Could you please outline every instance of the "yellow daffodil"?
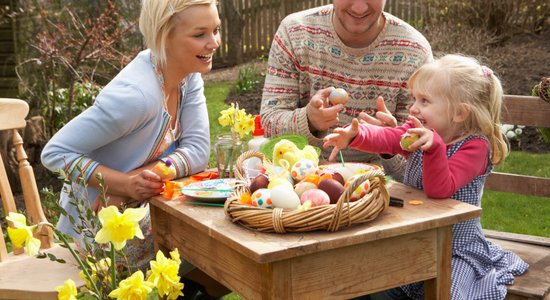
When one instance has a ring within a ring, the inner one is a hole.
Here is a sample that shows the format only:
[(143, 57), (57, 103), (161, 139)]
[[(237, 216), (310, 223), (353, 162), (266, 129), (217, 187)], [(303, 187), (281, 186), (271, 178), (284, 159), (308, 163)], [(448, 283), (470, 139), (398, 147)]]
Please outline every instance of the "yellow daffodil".
[(177, 248), (174, 251), (170, 252), (172, 259), (166, 258), (162, 252), (158, 251), (156, 255), (156, 260), (150, 262), (151, 269), (148, 281), (157, 287), (159, 296), (167, 296), (167, 299), (177, 299), (178, 296), (183, 296), (182, 290), (184, 285), (180, 281), (180, 276), (178, 276), (178, 272), (181, 262)]
[(220, 112), (220, 118), (219, 116), (218, 121), (223, 127), (230, 126), (232, 133), (238, 133), (241, 138), (254, 130), (254, 117), (251, 115), (246, 113), (244, 109), (240, 109), (232, 103), (229, 108)]
[(98, 214), (99, 219), (102, 225), (100, 231), (96, 234), (95, 241), (99, 243), (105, 243), (112, 242), (116, 250), (120, 250), (126, 245), (126, 241), (135, 237), (142, 239), (144, 238), (143, 234), (139, 226), (139, 221), (145, 217), (147, 210), (146, 208), (128, 208), (121, 214), (116, 206), (109, 206), (102, 209)]
[[(111, 262), (110, 258), (104, 258), (95, 263), (91, 263), (90, 257), (88, 257), (86, 261), (90, 267), (91, 271), (91, 279), (94, 283), (98, 283), (100, 280), (103, 281), (111, 282), (111, 278), (109, 272), (109, 267), (111, 266)], [(85, 281), (88, 288), (91, 289), (92, 285), (84, 273), (84, 271), (79, 271), (79, 277)]]
[(34, 238), (33, 233), (37, 226), (35, 225), (31, 226), (27, 226), (26, 219), (24, 215), (18, 213), (10, 212), (6, 220), (13, 222), (13, 227), (8, 227), (7, 229), (8, 235), (14, 246), (20, 248), (24, 245), (26, 252), (29, 256), (35, 256), (38, 252), (40, 248), (40, 240)]
[(55, 289), (58, 293), (58, 299), (61, 300), (74, 300), (78, 299), (76, 297), (78, 292), (77, 291), (76, 285), (74, 281), (70, 279), (69, 279), (65, 281), (63, 285), (56, 287), (55, 288)]
[(143, 300), (147, 299), (147, 295), (151, 292), (154, 286), (151, 282), (145, 281), (143, 272), (140, 270), (134, 273), (129, 277), (121, 281), (117, 289), (113, 290), (108, 296), (111, 298), (122, 299), (143, 299)]

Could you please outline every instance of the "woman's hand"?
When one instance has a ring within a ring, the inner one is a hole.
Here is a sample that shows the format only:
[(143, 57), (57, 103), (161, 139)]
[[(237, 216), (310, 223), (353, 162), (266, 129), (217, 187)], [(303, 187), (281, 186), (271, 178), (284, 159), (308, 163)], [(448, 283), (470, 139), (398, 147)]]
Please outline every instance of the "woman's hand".
[(429, 129), (424, 127), (420, 121), (414, 116), (409, 116), (409, 120), (412, 121), (415, 127), (407, 130), (407, 133), (412, 134), (416, 134), (419, 136), (418, 140), (410, 144), (408, 148), (409, 151), (413, 152), (418, 149), (420, 149), (424, 151), (429, 150), (433, 143), (434, 136), (433, 132)]
[(359, 122), (355, 117), (352, 121), (351, 125), (343, 128), (335, 128), (334, 131), (323, 138), (324, 143), (322, 147), (326, 148), (330, 146), (334, 146), (334, 147), (329, 157), (329, 161), (334, 161), (340, 150), (346, 148), (354, 137), (359, 133)]
[(397, 120), (387, 108), (382, 97), (377, 97), (377, 110), (376, 115), (375, 113), (376, 118), (373, 117), (364, 112), (359, 113), (359, 118), (369, 124), (378, 126), (387, 127), (393, 127), (397, 126)]
[(164, 184), (161, 180), (159, 176), (153, 172), (145, 169), (136, 174), (129, 174), (128, 181), (127, 180), (126, 191), (127, 195), (132, 199), (141, 201), (146, 200), (161, 193), (162, 193)]
[(341, 104), (339, 104), (332, 106), (329, 105), (328, 100), (330, 93), (334, 88), (330, 87), (318, 91), (310, 100), (310, 101), (306, 107), (306, 112), (311, 133), (318, 131), (324, 131), (338, 124), (339, 121), (338, 116), (339, 112), (343, 110), (344, 106)]

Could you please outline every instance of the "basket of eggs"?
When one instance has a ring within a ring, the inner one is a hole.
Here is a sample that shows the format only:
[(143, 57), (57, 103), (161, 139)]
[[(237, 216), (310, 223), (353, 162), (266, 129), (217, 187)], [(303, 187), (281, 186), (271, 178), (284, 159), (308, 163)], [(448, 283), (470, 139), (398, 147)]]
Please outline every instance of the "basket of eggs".
[[(318, 166), (318, 154), (314, 157), (302, 156), (290, 164), (287, 159), (277, 159), (274, 152), (273, 162), (262, 153), (255, 151), (247, 151), (240, 155), (236, 162), (235, 176), (238, 183), (224, 205), (225, 214), (231, 221), (256, 231), (281, 233), (292, 232), (303, 232), (321, 230), (333, 232), (351, 226), (368, 222), (375, 219), (389, 204), (389, 196), (385, 183), (385, 174), (379, 166), (364, 164), (355, 164), (355, 168), (340, 164)], [(263, 171), (258, 175), (251, 176), (246, 168), (247, 162), (252, 159), (259, 163)]]

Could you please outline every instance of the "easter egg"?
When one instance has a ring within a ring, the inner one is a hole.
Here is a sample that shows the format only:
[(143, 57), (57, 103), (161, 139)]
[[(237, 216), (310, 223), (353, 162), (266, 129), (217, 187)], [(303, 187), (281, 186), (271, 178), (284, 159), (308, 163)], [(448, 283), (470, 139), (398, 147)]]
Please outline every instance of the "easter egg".
[(274, 208), (295, 209), (301, 204), (298, 195), (294, 192), (293, 188), (284, 185), (280, 185), (275, 187), (271, 191), (271, 198), (272, 204)]
[(341, 195), (344, 191), (344, 186), (337, 181), (333, 179), (325, 179), (319, 183), (318, 188), (322, 190), (328, 194), (330, 199), (330, 203), (333, 204), (337, 203), (338, 200)]
[(258, 207), (271, 208), (272, 206), (271, 194), (271, 190), (264, 188), (263, 188), (256, 190), (251, 196), (251, 205), (254, 206)]
[(249, 187), (250, 192), (253, 193), (257, 190), (261, 188), (267, 188), (269, 183), (269, 180), (266, 175), (262, 174), (261, 174), (252, 179), (252, 180)]
[(321, 178), (322, 178), (327, 174), (331, 176), (329, 178), (335, 179), (343, 185), (344, 185), (345, 181), (342, 175), (336, 171), (332, 169), (324, 169), (320, 174)]
[(332, 90), (329, 96), (329, 102), (334, 105), (339, 104), (346, 105), (349, 99), (349, 95), (348, 94), (344, 89), (340, 88), (337, 88)]
[(419, 135), (415, 133), (409, 134), (410, 133), (406, 133), (404, 134), (403, 134), (400, 141), (400, 145), (402, 149), (406, 151), (410, 151), (409, 148), (411, 144), (415, 142), (419, 139)]
[(173, 165), (171, 160), (168, 160), (164, 161), (160, 161), (155, 164), (152, 170), (152, 171), (160, 177), (162, 181), (168, 181), (173, 179), (176, 177), (177, 173), (175, 166)]
[(293, 188), (293, 185), (287, 179), (283, 178), (274, 178), (269, 180), (268, 189), (272, 189), (277, 186), (281, 186), (281, 185)]
[(305, 182), (300, 182), (295, 185), (294, 190), (296, 194), (300, 197), (301, 197), (304, 192), (310, 189), (312, 189), (317, 188), (317, 184), (316, 186), (315, 184), (310, 182), (304, 181)]
[(342, 176), (344, 182), (348, 181), (349, 178), (355, 174), (354, 170), (351, 168), (344, 166), (339, 166), (334, 169), (334, 170)]
[[(370, 182), (367, 178), (366, 180), (355, 188), (350, 197), (350, 201), (353, 202), (358, 200), (362, 198), (366, 195), (369, 190), (370, 186)], [(351, 184), (353, 182), (361, 176), (362, 175), (355, 175), (349, 178), (349, 179), (344, 186), (346, 190)]]
[(309, 189), (304, 192), (300, 198), (301, 203), (304, 204), (305, 202), (310, 201), (312, 207), (317, 206), (330, 204), (330, 199), (328, 194), (322, 190), (318, 189)]
[(318, 170), (318, 168), (317, 163), (309, 159), (302, 159), (298, 161), (291, 167), (291, 175), (294, 180), (299, 181), (309, 174), (314, 173)]

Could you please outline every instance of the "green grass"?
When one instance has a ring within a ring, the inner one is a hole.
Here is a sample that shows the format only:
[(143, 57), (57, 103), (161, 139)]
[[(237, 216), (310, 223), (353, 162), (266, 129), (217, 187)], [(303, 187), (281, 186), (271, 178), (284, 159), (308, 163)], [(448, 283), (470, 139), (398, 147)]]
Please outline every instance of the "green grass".
[[(217, 135), (224, 133), (228, 133), (229, 129), (221, 126), (218, 121), (219, 113), (230, 106), (225, 103), (225, 100), (230, 91), (231, 87), (235, 85), (233, 82), (221, 82), (219, 83), (209, 83), (205, 84), (205, 94), (209, 116), (210, 126), (211, 148), (213, 150), (214, 143)], [(209, 162), (209, 167), (213, 168), (216, 166), (215, 159), (213, 151), (211, 151)]]
[[(501, 231), (533, 235), (550, 237), (550, 218), (546, 217), (550, 214), (550, 199), (541, 197), (527, 196), (509, 193), (489, 191), (485, 191), (482, 200), (482, 205), (483, 211), (481, 221), (483, 228)], [(503, 164), (494, 169), (495, 171), (518, 174), (545, 177), (550, 177), (550, 153), (540, 154), (534, 154), (513, 151)]]

